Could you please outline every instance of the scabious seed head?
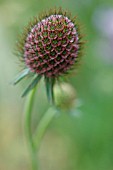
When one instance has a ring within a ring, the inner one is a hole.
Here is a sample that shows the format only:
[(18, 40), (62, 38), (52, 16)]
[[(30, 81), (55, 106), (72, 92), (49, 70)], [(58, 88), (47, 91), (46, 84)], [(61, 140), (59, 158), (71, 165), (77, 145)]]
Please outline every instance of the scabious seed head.
[(53, 14), (49, 16), (47, 16), (33, 26), (29, 32), (25, 40), (23, 55), (25, 63), (30, 70), (35, 73), (39, 74), (44, 75), (47, 77), (57, 77), (61, 75), (70, 69), (74, 64), (77, 60), (79, 54), (80, 46), (80, 39), (78, 31), (77, 33), (77, 28), (75, 24), (68, 17), (63, 15), (64, 14)]
[(72, 70), (76, 68), (76, 63), (78, 63), (78, 59), (80, 58), (81, 52), (81, 48), (83, 43), (81, 41), (81, 35), (78, 28), (79, 28), (76, 18), (71, 18), (70, 15), (69, 16), (67, 12), (62, 11), (61, 7), (59, 10), (52, 10), (42, 16), (38, 18), (34, 18), (34, 20), (30, 22), (30, 23), (21, 36), (20, 39), (17, 44), (17, 50), (18, 50), (24, 64), (25, 69), (24, 70), (18, 78), (16, 79), (15, 84), (25, 77), (32, 74), (36, 76), (36, 77), (31, 84), (30, 84), (25, 92), (25, 94), (31, 89), (35, 86), (42, 76), (46, 77), (45, 78), (46, 85), (49, 96), (53, 96), (49, 94), (50, 92), (53, 87), (55, 80), (64, 75), (68, 73)]

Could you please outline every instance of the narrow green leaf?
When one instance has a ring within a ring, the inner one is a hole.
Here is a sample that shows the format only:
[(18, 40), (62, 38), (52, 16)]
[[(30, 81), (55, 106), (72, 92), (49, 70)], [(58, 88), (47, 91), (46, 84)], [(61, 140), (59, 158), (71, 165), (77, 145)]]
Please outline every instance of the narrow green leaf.
[(47, 96), (48, 99), (51, 104), (54, 104), (54, 99), (53, 88), (55, 81), (55, 80), (56, 79), (52, 78), (45, 77), (45, 83)]
[(22, 95), (22, 97), (26, 96), (30, 90), (31, 90), (37, 85), (40, 80), (42, 76), (43, 75), (37, 75), (39, 76), (35, 75), (34, 79), (32, 81), (29, 85), (25, 90)]
[(29, 74), (30, 70), (27, 68), (28, 69), (24, 69), (15, 79), (13, 83), (15, 85), (18, 83), (25, 77)]

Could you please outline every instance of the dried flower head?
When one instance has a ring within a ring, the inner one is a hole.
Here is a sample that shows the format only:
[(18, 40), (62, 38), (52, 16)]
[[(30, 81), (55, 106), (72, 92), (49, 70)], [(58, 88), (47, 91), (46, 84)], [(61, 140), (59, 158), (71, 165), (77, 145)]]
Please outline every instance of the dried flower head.
[[(22, 58), (25, 68), (21, 75), (16, 79), (15, 84), (28, 75), (35, 76), (35, 77), (32, 82), (25, 91), (23, 95), (24, 96), (31, 89), (36, 85), (43, 75), (45, 77), (46, 87), (47, 87), (47, 91), (52, 91), (49, 89), (53, 89), (53, 86), (56, 79), (73, 69), (80, 55), (81, 47), (82, 43), (81, 40), (81, 36), (78, 30), (78, 26), (76, 21), (76, 17), (72, 20), (70, 16), (69, 17), (67, 12), (63, 12), (61, 8), (58, 10), (51, 10), (48, 14), (44, 14), (40, 19), (36, 18), (34, 18), (33, 22), (30, 23), (22, 37), (18, 43), (19, 54)], [(50, 93), (52, 92), (47, 92)]]
[(73, 23), (66, 17), (62, 15), (52, 15), (44, 19), (35, 25), (27, 36), (24, 48), (24, 57), (26, 65), (30, 68), (30, 70), (38, 74), (43, 74), (48, 77), (56, 77), (60, 75), (69, 69), (74, 63), (78, 55), (79, 45), (79, 39), (76, 28), (75, 27)]

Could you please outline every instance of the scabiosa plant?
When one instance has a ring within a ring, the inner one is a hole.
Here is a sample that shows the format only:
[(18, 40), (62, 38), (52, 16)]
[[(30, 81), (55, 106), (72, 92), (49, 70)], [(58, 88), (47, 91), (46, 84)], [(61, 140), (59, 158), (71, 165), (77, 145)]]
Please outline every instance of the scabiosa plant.
[[(47, 96), (52, 105), (54, 102), (54, 98), (53, 89), (55, 82), (59, 80), (59, 78), (69, 74), (76, 68), (79, 59), (81, 55), (81, 50), (82, 44), (81, 37), (82, 37), (80, 33), (79, 28), (76, 17), (72, 18), (69, 14), (70, 13), (63, 11), (61, 8), (57, 10), (55, 9), (50, 11), (37, 18), (34, 18), (25, 29), (24, 33), (21, 36), (17, 44), (17, 51), (16, 53), (19, 57), (23, 65), (22, 71), (17, 77), (13, 83), (16, 84), (26, 77), (31, 77), (32, 79), (31, 83), (27, 87), (24, 92), (22, 96), (25, 96), (30, 91), (26, 105), (25, 114), (25, 130), (26, 136), (30, 150), (32, 162), (32, 166), (33, 170), (38, 170), (36, 155), (36, 151), (40, 144), (42, 138), (48, 126), (55, 115), (57, 111), (53, 104), (48, 111), (44, 115), (44, 116), (39, 123), (38, 128), (36, 128), (35, 135), (32, 136), (31, 125), (31, 114), (33, 105), (33, 101), (36, 88), (36, 86), (43, 76), (44, 77), (47, 94)], [(56, 101), (56, 106), (62, 107), (62, 100), (65, 99), (64, 105), (68, 103), (70, 108), (69, 100), (72, 101), (73, 97), (72, 92), (69, 96), (67, 92), (61, 99), (60, 104)], [(56, 99), (58, 102), (58, 94)], [(68, 100), (66, 100), (67, 96)], [(71, 99), (70, 96), (71, 95)]]
[(77, 64), (81, 54), (81, 46), (82, 48), (81, 35), (79, 30), (79, 26), (77, 24), (76, 17), (72, 18), (70, 14), (69, 13), (64, 11), (61, 8), (57, 10), (51, 10), (47, 13), (44, 14), (38, 18), (34, 18), (33, 20), (28, 26), (25, 30), (23, 34), (17, 44), (17, 52), (20, 57), (21, 55), (21, 59), (24, 65), (24, 68), (22, 72), (17, 78), (14, 83), (16, 84), (17, 83), (25, 77), (29, 76), (34, 77), (32, 81), (25, 90), (22, 96), (25, 96), (29, 91), (35, 87), (42, 77), (44, 77), (46, 85), (48, 99), (52, 102), (53, 100), (53, 87), (56, 80), (57, 80), (64, 75), (66, 75), (71, 71), (76, 68), (76, 64)]

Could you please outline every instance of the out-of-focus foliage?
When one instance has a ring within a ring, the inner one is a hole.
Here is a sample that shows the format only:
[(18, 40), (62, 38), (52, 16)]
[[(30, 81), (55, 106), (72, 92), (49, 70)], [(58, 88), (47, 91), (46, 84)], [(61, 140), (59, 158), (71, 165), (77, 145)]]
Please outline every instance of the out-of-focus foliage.
[[(75, 105), (76, 107), (70, 112), (63, 112), (56, 117), (49, 128), (43, 140), (40, 150), (39, 156), (40, 170), (109, 170), (113, 170), (113, 1), (111, 0), (42, 0), (18, 0), (1, 0), (0, 3), (0, 170), (26, 170), (30, 169), (30, 165), (27, 148), (24, 141), (23, 126), (22, 126), (24, 117), (23, 112), (24, 103), (25, 99), (22, 99), (20, 94), (23, 90), (23, 88), (27, 82), (27, 80), (15, 87), (12, 86), (11, 82), (21, 68), (21, 65), (17, 58), (13, 55), (13, 51), (18, 35), (29, 20), (29, 19), (43, 11), (54, 6), (60, 6), (72, 12), (72, 15), (77, 15), (81, 24), (81, 28), (86, 35), (85, 39), (87, 40), (85, 47), (85, 53), (78, 71), (78, 74), (70, 78), (70, 82), (76, 90), (77, 94), (77, 99)], [(37, 91), (33, 115), (34, 129), (38, 122), (48, 107), (48, 104), (43, 83), (42, 81)]]

